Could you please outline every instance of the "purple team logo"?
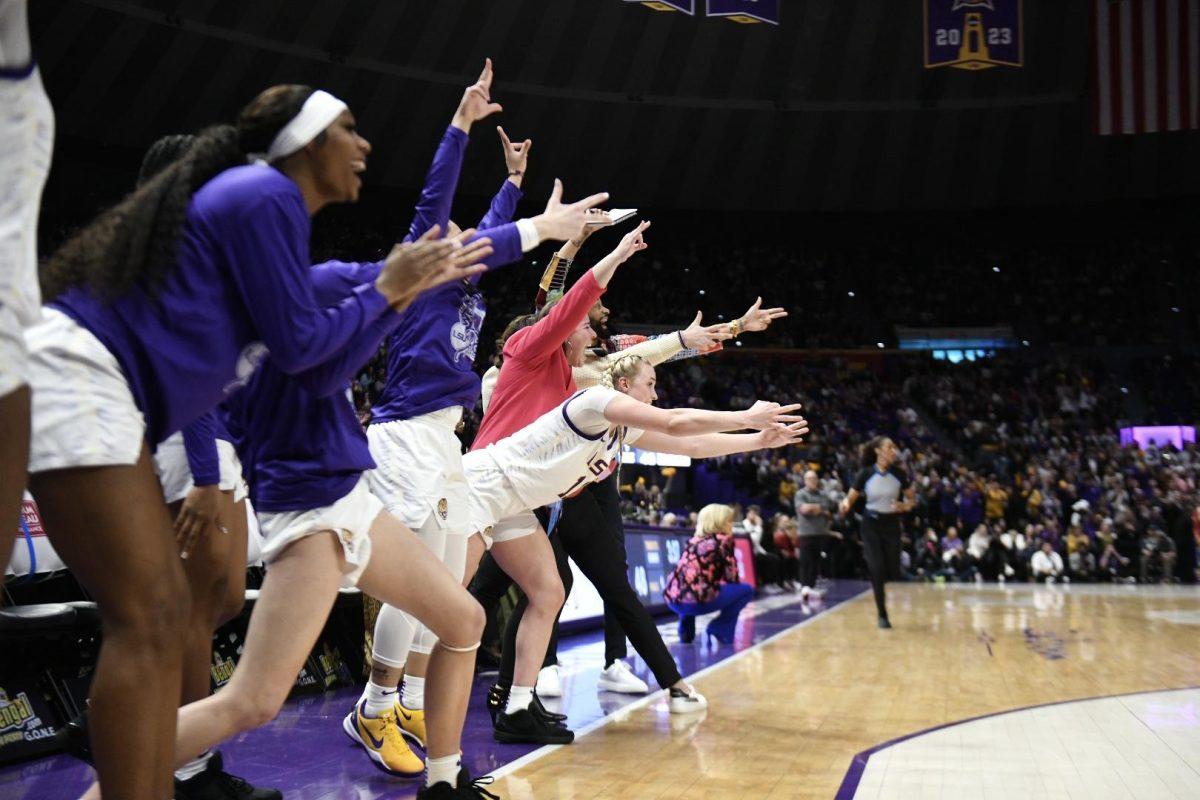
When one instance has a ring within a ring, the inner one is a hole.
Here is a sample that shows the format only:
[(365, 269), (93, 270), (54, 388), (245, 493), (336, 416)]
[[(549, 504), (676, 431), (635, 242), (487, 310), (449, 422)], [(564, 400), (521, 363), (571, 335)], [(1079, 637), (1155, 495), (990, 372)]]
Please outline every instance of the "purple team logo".
[(481, 295), (477, 292), (468, 292), (463, 295), (463, 299), (458, 309), (458, 321), (451, 328), (450, 339), (454, 354), (455, 363), (465, 360), (468, 369), (473, 363), (476, 356), (479, 332), (485, 317), (486, 311)]
[(925, 67), (929, 68), (949, 66), (960, 69), (979, 70), (999, 66), (1023, 67), (1022, 0), (925, 0)]

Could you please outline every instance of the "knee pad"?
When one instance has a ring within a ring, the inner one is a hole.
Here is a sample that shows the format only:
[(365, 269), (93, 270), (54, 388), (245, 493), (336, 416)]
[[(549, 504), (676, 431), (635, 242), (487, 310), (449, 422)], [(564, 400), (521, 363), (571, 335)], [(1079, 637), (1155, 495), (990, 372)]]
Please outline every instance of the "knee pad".
[(434, 633), (421, 623), (417, 623), (419, 628), (417, 636), (415, 637), (411, 648), (413, 652), (428, 655), (432, 652), (433, 647), (438, 643), (438, 638)]
[(409, 614), (387, 604), (383, 604), (376, 620), (372, 658), (376, 662), (392, 668), (402, 668), (406, 662), (408, 653), (413, 648), (418, 624)]

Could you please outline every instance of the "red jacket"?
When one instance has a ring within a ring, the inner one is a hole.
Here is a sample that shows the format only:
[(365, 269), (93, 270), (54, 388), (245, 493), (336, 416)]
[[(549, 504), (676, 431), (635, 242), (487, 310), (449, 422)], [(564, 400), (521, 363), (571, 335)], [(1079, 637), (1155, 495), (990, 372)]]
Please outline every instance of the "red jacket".
[(503, 365), (489, 404), (471, 449), (477, 450), (513, 434), (570, 397), (577, 390), (571, 367), (564, 354), (562, 345), (586, 317), (591, 308), (604, 292), (589, 269), (572, 287), (542, 320), (513, 334), (503, 347)]

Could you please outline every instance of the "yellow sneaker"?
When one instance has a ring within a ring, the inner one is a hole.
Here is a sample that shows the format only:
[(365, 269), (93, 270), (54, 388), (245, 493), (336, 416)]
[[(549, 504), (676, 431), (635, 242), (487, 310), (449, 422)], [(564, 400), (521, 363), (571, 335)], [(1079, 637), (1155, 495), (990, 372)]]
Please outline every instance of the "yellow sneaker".
[(427, 739), (424, 709), (407, 709), (401, 701), (397, 700), (393, 708), (394, 715), (402, 734), (411, 739), (421, 748), (425, 748)]
[(394, 711), (388, 711), (376, 718), (365, 716), (365, 701), (361, 701), (344, 720), (343, 729), (351, 739), (362, 745), (371, 759), (383, 770), (395, 775), (414, 776), (422, 774), (424, 769), (423, 759), (414, 753), (401, 734)]

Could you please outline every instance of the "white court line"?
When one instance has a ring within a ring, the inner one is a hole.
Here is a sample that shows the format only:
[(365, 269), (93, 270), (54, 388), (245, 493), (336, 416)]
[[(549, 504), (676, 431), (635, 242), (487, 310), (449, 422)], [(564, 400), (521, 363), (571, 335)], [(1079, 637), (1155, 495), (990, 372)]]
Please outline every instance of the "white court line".
[[(845, 607), (869, 593), (869, 586), (857, 594), (840, 602), (835, 606), (801, 621), (751, 646), (685, 677), (688, 682), (702, 677), (715, 670), (733, 663), (799, 628), (816, 621)], [(658, 700), (667, 695), (668, 689), (661, 689), (603, 716), (575, 732), (575, 742), (598, 729)], [(564, 747), (569, 747), (573, 745), (545, 745), (487, 774), (497, 779), (502, 778)]]

